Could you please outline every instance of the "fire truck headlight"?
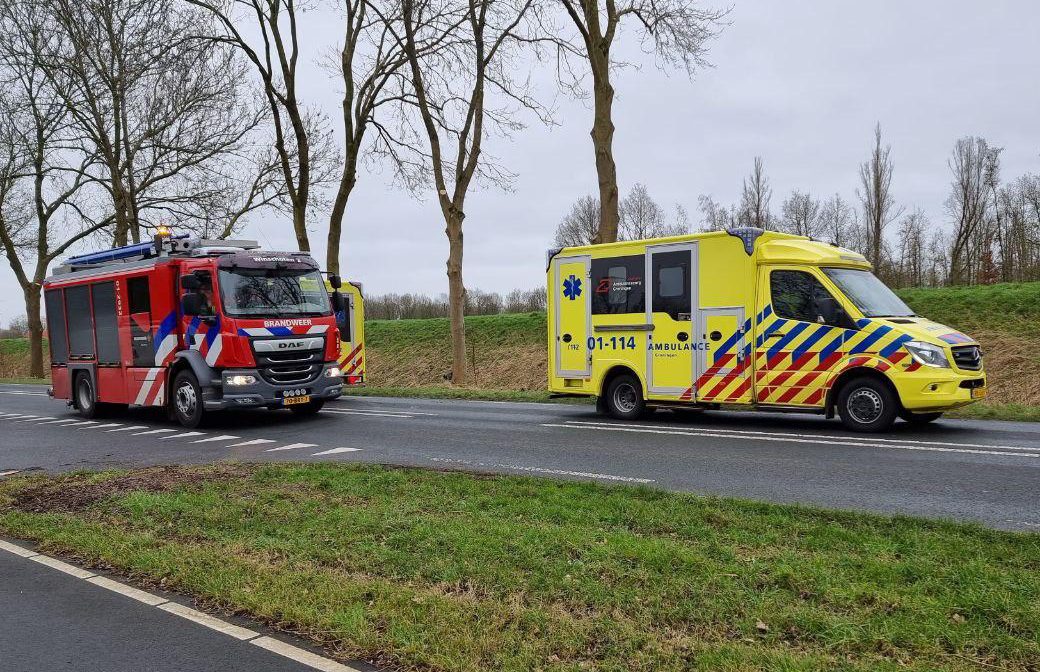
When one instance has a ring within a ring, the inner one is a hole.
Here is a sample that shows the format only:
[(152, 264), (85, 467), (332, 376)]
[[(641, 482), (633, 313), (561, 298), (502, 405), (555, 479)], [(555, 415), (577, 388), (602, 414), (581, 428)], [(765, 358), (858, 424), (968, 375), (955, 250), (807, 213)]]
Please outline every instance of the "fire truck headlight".
[(330, 378), (337, 378), (342, 377), (342, 370), (338, 367), (331, 367), (325, 371), (325, 377)]
[(950, 368), (949, 362), (944, 351), (941, 347), (932, 344), (916, 341), (911, 341), (904, 344), (904, 346), (915, 360), (922, 365), (937, 368)]
[(249, 375), (231, 375), (225, 377), (224, 384), (228, 386), (243, 386), (255, 384), (256, 380), (255, 376)]

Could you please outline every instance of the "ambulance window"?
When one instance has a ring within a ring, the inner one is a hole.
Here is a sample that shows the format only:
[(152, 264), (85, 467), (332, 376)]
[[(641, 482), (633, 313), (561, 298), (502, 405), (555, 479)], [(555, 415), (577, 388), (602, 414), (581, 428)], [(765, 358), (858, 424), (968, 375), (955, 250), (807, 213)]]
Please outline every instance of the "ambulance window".
[(120, 364), (120, 352), (117, 325), (115, 291), (114, 282), (97, 283), (91, 287), (94, 313), (94, 322), (99, 364)]
[(819, 280), (807, 272), (787, 270), (778, 270), (771, 273), (770, 278), (772, 306), (775, 314), (782, 318), (808, 322), (817, 322), (819, 318), (818, 306), (820, 299), (831, 296)]
[(137, 277), (128, 279), (127, 284), (128, 299), (130, 314), (145, 313), (150, 313), (150, 297), (147, 277)]
[(592, 291), (592, 300), (591, 313), (596, 314), (628, 314), (645, 312), (645, 302), (643, 282), (645, 267), (645, 258), (642, 254), (631, 256), (593, 259), (591, 263)]
[(670, 314), (676, 320), (680, 319), (680, 314), (685, 314), (687, 320), (691, 310), (691, 297), (689, 271), (691, 255), (689, 251), (677, 251), (673, 252), (660, 252), (652, 254), (652, 271), (654, 280), (653, 297), (653, 312)]
[(68, 348), (64, 304), (62, 290), (50, 290), (45, 293), (45, 299), (48, 329), (47, 335), (49, 340), (51, 360), (53, 364), (65, 364), (68, 360)]
[(68, 323), (69, 345), (69, 353), (71, 358), (92, 358), (94, 354), (94, 333), (88, 286), (83, 285), (65, 289), (65, 307)]

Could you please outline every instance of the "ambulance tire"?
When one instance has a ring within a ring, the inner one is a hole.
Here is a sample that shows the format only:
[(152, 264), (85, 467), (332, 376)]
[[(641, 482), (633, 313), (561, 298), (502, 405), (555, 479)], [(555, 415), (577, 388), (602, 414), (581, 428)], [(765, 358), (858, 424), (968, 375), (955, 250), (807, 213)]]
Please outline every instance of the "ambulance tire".
[(914, 425), (922, 425), (927, 424), (939, 419), (944, 414), (940, 412), (919, 413), (901, 410), (899, 414), (899, 417), (908, 423)]
[(75, 405), (80, 416), (87, 419), (95, 418), (99, 413), (99, 407), (94, 386), (88, 373), (80, 373), (76, 376), (74, 388), (75, 400)]
[(623, 374), (616, 377), (608, 384), (604, 398), (604, 404), (607, 414), (616, 419), (623, 420), (637, 420), (646, 413), (646, 405), (639, 380), (632, 374)]
[(174, 418), (185, 428), (193, 429), (202, 425), (205, 413), (203, 403), (202, 391), (197, 378), (189, 368), (181, 371), (176, 375), (170, 397), (171, 410)]
[(307, 416), (314, 415), (321, 411), (325, 403), (325, 400), (313, 400), (305, 404), (290, 406), (289, 408), (294, 415), (301, 416)]
[(848, 381), (839, 391), (837, 402), (837, 411), (845, 427), (853, 431), (862, 432), (883, 432), (890, 428), (896, 419), (899, 409), (898, 401), (890, 388), (881, 381), (869, 376), (864, 376)]

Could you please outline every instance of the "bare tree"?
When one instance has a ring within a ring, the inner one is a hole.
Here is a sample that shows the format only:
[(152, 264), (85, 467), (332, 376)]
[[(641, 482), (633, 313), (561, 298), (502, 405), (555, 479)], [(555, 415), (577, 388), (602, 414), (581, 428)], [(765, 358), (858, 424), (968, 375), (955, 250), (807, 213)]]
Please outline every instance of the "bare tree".
[(925, 279), (926, 251), (926, 232), (930, 227), (930, 222), (922, 209), (916, 208), (900, 221), (898, 231), (898, 258), (896, 262), (896, 279), (901, 286), (923, 286)]
[[(485, 138), (493, 127), (505, 133), (520, 128), (518, 110), (529, 110), (546, 119), (544, 111), (531, 97), (527, 83), (519, 77), (514, 56), (519, 48), (530, 42), (532, 0), (404, 0), (401, 6), (403, 34), (395, 33), (405, 52), (410, 74), (409, 88), (401, 93), (403, 121), (392, 149), (400, 173), (414, 182), (417, 167), (428, 166), (444, 221), (449, 250), (447, 263), (452, 351), (451, 381), (461, 385), (467, 379), (464, 313), (466, 303), (463, 276), (463, 227), (467, 195), (478, 177), (505, 183), (512, 177), (482, 154)], [(416, 142), (409, 141), (408, 122), (413, 111), (417, 119)], [(506, 101), (496, 107), (495, 100)]]
[(557, 227), (554, 241), (554, 245), (558, 247), (583, 246), (592, 244), (595, 239), (598, 230), (599, 216), (599, 203), (595, 197), (588, 195), (580, 198), (572, 205), (571, 210), (560, 222)]
[(811, 238), (819, 235), (823, 227), (823, 223), (820, 216), (821, 212), (820, 202), (808, 193), (795, 190), (781, 205), (781, 226), (784, 231), (795, 235), (806, 236)]
[(858, 241), (855, 211), (851, 205), (838, 194), (836, 194), (822, 204), (820, 215), (820, 235), (836, 246), (848, 248), (856, 247)]
[(737, 215), (735, 211), (732, 207), (728, 209), (714, 200), (710, 195), (702, 195), (698, 197), (698, 208), (702, 214), (701, 227), (701, 231), (724, 231), (736, 225), (737, 221)]
[(295, 0), (185, 0), (190, 4), (203, 9), (216, 20), (217, 26), (207, 36), (213, 43), (230, 45), (246, 57), (258, 75), (273, 133), (273, 146), (276, 152), (292, 216), (293, 228), (300, 251), (311, 251), (307, 226), (308, 210), (315, 205), (321, 187), (334, 179), (337, 157), (329, 141), (325, 118), (306, 109), (298, 93), (298, 69), (300, 54), (299, 15), (306, 7)]
[(635, 240), (680, 235), (688, 232), (685, 210), (679, 205), (676, 206), (676, 221), (670, 222), (665, 210), (650, 195), (644, 184), (636, 183), (620, 204), (619, 240)]
[[(727, 11), (702, 8), (692, 0), (625, 0), (621, 2), (593, 0), (561, 0), (566, 13), (577, 32), (577, 37), (573, 39), (556, 26), (549, 26), (549, 35), (560, 49), (562, 63), (569, 56), (579, 55), (592, 78), (593, 123), (591, 132), (599, 187), (600, 221), (596, 242), (607, 243), (617, 239), (620, 220), (619, 194), (613, 148), (613, 103), (615, 93), (611, 79), (613, 70), (620, 65), (611, 54), (622, 21), (627, 17), (634, 19), (631, 23), (639, 32), (644, 44), (653, 50), (661, 66), (682, 66), (691, 77), (695, 70), (708, 65), (706, 59), (708, 44), (720, 31)], [(576, 78), (572, 88), (580, 89)]]
[(890, 223), (901, 216), (903, 209), (896, 208), (891, 192), (891, 183), (893, 172), (893, 164), (890, 157), (891, 146), (882, 146), (882, 134), (880, 124), (875, 127), (875, 140), (870, 159), (860, 165), (860, 175), (861, 189), (856, 192), (863, 206), (865, 247), (868, 260), (878, 269), (883, 262), (884, 242), (884, 232)]
[(985, 224), (990, 205), (988, 194), (999, 170), (999, 156), (1002, 149), (991, 147), (982, 137), (966, 137), (957, 141), (948, 164), (953, 175), (951, 193), (945, 202), (954, 225), (949, 256), (949, 281), (955, 285), (972, 281), (970, 250), (973, 238)]
[(738, 220), (741, 225), (755, 227), (767, 230), (772, 228), (773, 217), (770, 211), (770, 203), (772, 192), (768, 179), (765, 174), (763, 161), (761, 157), (755, 157), (752, 172), (743, 182), (741, 201), (738, 211)]

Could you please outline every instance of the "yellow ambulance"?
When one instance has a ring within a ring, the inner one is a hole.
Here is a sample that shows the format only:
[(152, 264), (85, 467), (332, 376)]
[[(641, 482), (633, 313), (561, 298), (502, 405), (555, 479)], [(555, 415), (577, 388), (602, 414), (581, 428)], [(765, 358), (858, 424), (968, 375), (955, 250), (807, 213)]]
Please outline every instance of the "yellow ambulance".
[(899, 417), (911, 423), (929, 423), (948, 411), (985, 397), (987, 389), (980, 347), (970, 336), (918, 316), (871, 272), (871, 265), (859, 253), (807, 238), (749, 228), (719, 232), (551, 250), (548, 259), (549, 390), (559, 394), (597, 396), (599, 409), (619, 419), (637, 419), (650, 407), (718, 408), (740, 406), (771, 410), (799, 410), (839, 417), (848, 428), (859, 431), (884, 431)]
[(345, 387), (364, 385), (366, 368), (364, 341), (364, 301), (361, 283), (351, 282), (335, 287), (328, 278), (325, 285), (330, 293), (336, 289), (344, 296), (344, 310), (335, 314), (340, 336), (340, 352), (339, 363)]

